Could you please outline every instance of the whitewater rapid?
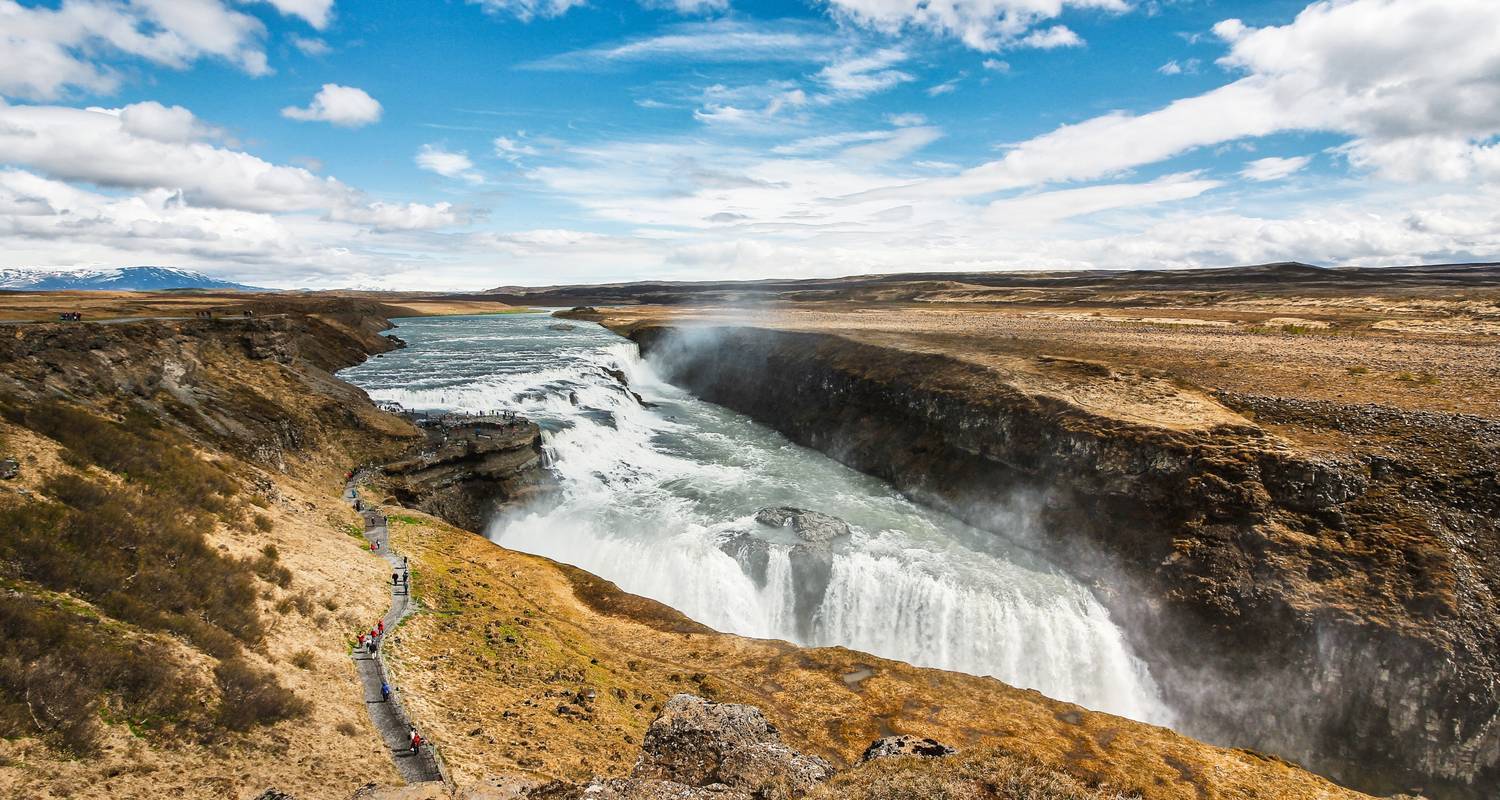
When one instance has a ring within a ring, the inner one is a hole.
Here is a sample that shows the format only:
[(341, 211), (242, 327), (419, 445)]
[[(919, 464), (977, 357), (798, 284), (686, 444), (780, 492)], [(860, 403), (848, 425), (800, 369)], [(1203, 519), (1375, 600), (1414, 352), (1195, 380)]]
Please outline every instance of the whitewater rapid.
[[(614, 581), (627, 591), (657, 599), (714, 628), (743, 635), (851, 648), (916, 664), (990, 676), (1095, 709), (1165, 725), (1172, 720), (1144, 663), (1133, 655), (1117, 625), (1084, 586), (993, 536), (911, 503), (889, 487), (789, 441), (748, 418), (702, 401), (662, 381), (631, 344), (587, 323), (564, 326), (544, 314), (401, 320), (399, 334), (410, 346), (341, 373), (379, 399), (415, 409), (476, 411), (510, 407), (541, 423), (548, 457), (563, 489), (558, 503), (509, 513), (493, 521), (487, 534), (503, 546), (567, 562)], [(796, 537), (758, 525), (752, 517), (762, 507), (786, 505), (821, 511), (848, 521), (853, 534), (835, 543), (827, 587), (810, 616), (798, 614), (792, 558)], [(720, 546), (741, 531), (766, 540), (769, 553), (761, 580)], [(1020, 531), (1029, 518), (1018, 510), (1014, 523)]]

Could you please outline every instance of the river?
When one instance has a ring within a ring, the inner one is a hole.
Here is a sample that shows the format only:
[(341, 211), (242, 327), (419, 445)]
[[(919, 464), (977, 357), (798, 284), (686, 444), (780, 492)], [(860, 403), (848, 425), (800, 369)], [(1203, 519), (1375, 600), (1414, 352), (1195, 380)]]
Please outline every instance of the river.
[[(887, 485), (789, 441), (774, 431), (662, 381), (631, 343), (591, 323), (562, 322), (540, 312), (487, 316), (414, 318), (396, 321), (408, 347), (341, 372), (341, 377), (366, 389), (372, 397), (418, 410), (516, 409), (542, 425), (548, 458), (563, 487), (559, 501), (506, 514), (491, 523), (487, 536), (502, 546), (565, 561), (613, 581), (628, 591), (659, 600), (716, 629), (749, 636), (846, 647), (920, 665), (990, 676), (1084, 706), (1164, 725), (1172, 720), (1144, 663), (1132, 653), (1121, 631), (1083, 585), (996, 536), (910, 502)], [(852, 533), (835, 541), (825, 587), (797, 582), (797, 536), (756, 523), (757, 509), (787, 505), (831, 514), (849, 523)], [(720, 545), (744, 532), (766, 542), (759, 567), (736, 560)], [(1030, 518), (1018, 510), (1013, 524), (1024, 527)], [(629, 391), (609, 371), (625, 374)]]

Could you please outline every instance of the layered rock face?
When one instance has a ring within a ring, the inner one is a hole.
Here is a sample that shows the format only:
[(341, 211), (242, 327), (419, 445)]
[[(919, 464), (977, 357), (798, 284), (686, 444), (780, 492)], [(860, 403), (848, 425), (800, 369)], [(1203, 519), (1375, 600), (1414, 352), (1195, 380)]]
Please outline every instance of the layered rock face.
[(382, 467), (382, 483), (401, 504), (430, 513), (467, 530), (479, 532), (500, 507), (537, 498), (554, 488), (551, 476), (544, 466), (540, 428), (533, 422), (522, 418), (504, 422), (482, 421), (440, 426), (429, 430), (427, 442), (415, 452)]
[(1293, 757), (1353, 785), (1385, 792), (1422, 786), (1430, 796), (1473, 797), (1500, 783), (1500, 682), (1493, 642), (1500, 628), (1486, 552), (1497, 538), (1494, 464), (1439, 486), (1408, 468), (1364, 460), (1308, 456), (1244, 420), (1200, 428), (1159, 426), (1092, 413), (1057, 397), (1022, 390), (994, 370), (942, 356), (876, 347), (829, 335), (747, 328), (681, 329), (647, 325), (629, 334), (665, 377), (709, 400), (739, 411), (968, 522), (1021, 540), (1092, 583), (1147, 661), (1189, 733)]

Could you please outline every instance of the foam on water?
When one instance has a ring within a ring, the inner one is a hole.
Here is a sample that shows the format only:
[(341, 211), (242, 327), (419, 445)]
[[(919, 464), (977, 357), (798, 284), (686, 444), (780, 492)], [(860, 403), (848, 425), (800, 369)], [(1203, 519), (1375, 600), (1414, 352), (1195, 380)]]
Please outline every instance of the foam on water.
[[(1082, 585), (989, 535), (911, 503), (887, 486), (784, 439), (747, 418), (696, 399), (661, 380), (630, 344), (592, 326), (554, 331), (552, 318), (538, 315), (403, 320), (400, 334), (411, 346), (343, 373), (378, 400), (395, 401), (413, 409), (456, 410), (518, 409), (543, 425), (546, 450), (563, 487), (561, 501), (544, 509), (521, 510), (494, 520), (488, 533), (498, 544), (573, 564), (614, 581), (624, 589), (665, 602), (713, 628), (745, 635), (847, 647), (917, 664), (992, 676), (1082, 705), (1160, 724), (1172, 721), (1144, 664), (1134, 656), (1105, 610)], [(756, 508), (787, 504), (827, 512), (850, 522), (852, 535), (835, 546), (828, 586), (810, 619), (798, 619), (791, 545), (752, 521)], [(727, 535), (752, 530), (771, 539), (762, 586), (720, 545)], [(654, 408), (643, 407), (608, 371), (617, 369)]]

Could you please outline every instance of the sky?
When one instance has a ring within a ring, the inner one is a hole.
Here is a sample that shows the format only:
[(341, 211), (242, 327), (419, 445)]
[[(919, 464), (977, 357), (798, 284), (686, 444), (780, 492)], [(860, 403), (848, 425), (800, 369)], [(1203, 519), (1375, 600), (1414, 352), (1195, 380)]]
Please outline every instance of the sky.
[(0, 0), (0, 267), (171, 266), (264, 286), (443, 290), (612, 281), (812, 277), (889, 272), (1216, 266), (1291, 260), (1330, 266), (1500, 260), (1500, 3), (1495, 0), (626, 0), (428, 0), (393, 4), (339, 0)]

